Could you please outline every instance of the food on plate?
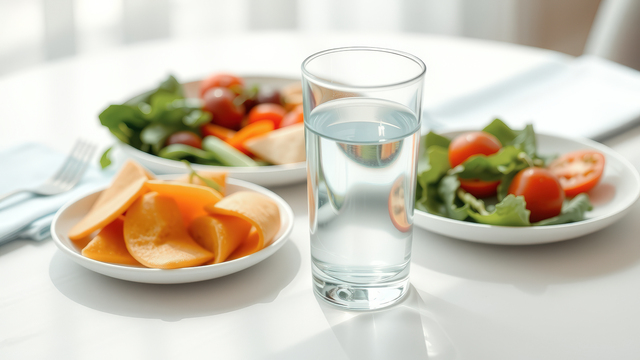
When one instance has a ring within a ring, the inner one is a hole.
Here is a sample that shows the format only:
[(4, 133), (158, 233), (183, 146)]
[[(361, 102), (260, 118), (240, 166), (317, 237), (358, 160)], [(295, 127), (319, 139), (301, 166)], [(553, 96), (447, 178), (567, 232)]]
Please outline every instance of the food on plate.
[(471, 221), (491, 225), (513, 226), (554, 225), (584, 220), (586, 212), (592, 209), (587, 192), (598, 183), (604, 168), (604, 156), (596, 151), (579, 151), (561, 155), (556, 160), (538, 153), (535, 134), (532, 125), (527, 125), (523, 130), (513, 130), (497, 118), (481, 131), (463, 133), (452, 140), (432, 132), (428, 133), (423, 139), (425, 152), (419, 161), (416, 195), (416, 209), (457, 220)]
[[(275, 89), (249, 84), (243, 78), (227, 73), (215, 73), (200, 82), (197, 94), (187, 94), (184, 87), (171, 75), (155, 89), (132, 99), (122, 104), (110, 105), (99, 116), (100, 122), (120, 141), (144, 152), (171, 160), (182, 160), (205, 165), (250, 167), (277, 164), (288, 164), (290, 159), (267, 159), (245, 147), (244, 142), (259, 135), (297, 124), (303, 121), (302, 106), (302, 91), (298, 81), (279, 89)], [(101, 157), (101, 164), (107, 167), (110, 163), (109, 148)], [(301, 156), (294, 157), (298, 161), (304, 161), (304, 147), (295, 149), (302, 152)], [(303, 134), (299, 134), (301, 141), (305, 140)], [(272, 126), (265, 126), (266, 121)]]
[[(461, 164), (470, 157), (476, 155), (491, 155), (499, 151), (503, 146), (496, 137), (486, 132), (478, 131), (476, 132), (468, 132), (460, 135), (453, 139), (449, 147), (449, 160), (451, 167), (455, 167)], [(499, 181), (484, 181), (477, 179), (460, 179), (460, 187), (464, 190), (476, 197), (488, 197), (496, 194), (497, 188)]]
[(129, 252), (125, 243), (123, 230), (124, 226), (124, 216), (121, 216), (103, 228), (99, 232), (82, 250), (82, 255), (89, 258), (103, 262), (128, 265), (141, 265)]
[[(114, 179), (110, 187), (104, 190), (85, 217), (79, 221), (83, 232), (92, 229), (84, 238), (98, 232), (85, 246), (75, 242), (81, 249), (82, 255), (95, 260), (117, 264), (164, 269), (172, 269), (220, 263), (252, 254), (271, 244), (280, 228), (280, 215), (278, 205), (267, 196), (251, 191), (237, 192), (224, 197), (226, 173), (192, 173), (172, 180), (151, 180), (144, 169), (134, 162), (128, 162)], [(117, 212), (100, 200), (106, 195), (117, 200)], [(136, 192), (123, 185), (125, 181), (134, 178)], [(106, 222), (114, 214), (118, 215)]]
[(272, 131), (261, 136), (249, 139), (244, 143), (244, 147), (253, 153), (257, 154), (262, 158), (274, 164), (284, 164), (305, 161), (305, 157), (304, 124), (296, 124)]
[(265, 103), (254, 106), (248, 114), (247, 122), (250, 124), (261, 121), (267, 120), (272, 122), (275, 129), (279, 128), (284, 117), (286, 116), (287, 112), (284, 107), (278, 104), (268, 103)]
[(204, 97), (205, 93), (212, 88), (220, 87), (227, 88), (233, 90), (237, 92), (241, 92), (244, 87), (244, 80), (237, 76), (231, 74), (225, 73), (214, 73), (205, 78), (200, 84), (200, 89), (199, 91), (200, 97)]
[(225, 215), (240, 218), (249, 222), (254, 228), (258, 237), (254, 252), (270, 244), (279, 229), (279, 220), (280, 216), (278, 206), (266, 196), (247, 191), (241, 191), (230, 195), (215, 204), (210, 204), (205, 206), (205, 210), (212, 215)]
[(125, 217), (123, 230), (126, 247), (134, 258), (147, 267), (165, 269), (171, 269), (201, 265), (212, 258), (213, 254), (199, 245), (191, 238), (183, 221), (179, 207), (175, 200), (171, 197), (150, 191), (134, 202), (127, 212)]
[(199, 185), (176, 182), (171, 182), (160, 180), (151, 180), (146, 182), (146, 187), (149, 191), (156, 192), (173, 199), (177, 204), (185, 224), (189, 224), (194, 219), (205, 214), (204, 207), (206, 205), (220, 201), (223, 197), (221, 193), (211, 187)]
[(558, 177), (567, 197), (572, 197), (580, 193), (589, 191), (596, 186), (603, 174), (605, 163), (605, 159), (604, 155), (598, 152), (589, 150), (582, 150), (564, 154), (550, 163), (549, 170)]
[(560, 214), (565, 198), (565, 194), (557, 177), (547, 169), (538, 167), (528, 167), (518, 172), (509, 185), (508, 194), (524, 197), (526, 209), (530, 211), (529, 222), (536, 222), (556, 216)]
[(247, 238), (251, 229), (252, 224), (241, 218), (233, 216), (215, 215), (217, 216), (202, 216), (195, 219), (189, 227), (189, 232), (193, 239), (204, 248), (216, 255), (206, 264), (216, 264), (225, 261)]
[(71, 229), (68, 235), (71, 240), (79, 240), (88, 236), (95, 231), (105, 226), (113, 221), (125, 212), (129, 207), (145, 190), (145, 182), (153, 178), (148, 172), (137, 163), (132, 161), (127, 161), (116, 175), (110, 187), (100, 194), (96, 202), (84, 218)]

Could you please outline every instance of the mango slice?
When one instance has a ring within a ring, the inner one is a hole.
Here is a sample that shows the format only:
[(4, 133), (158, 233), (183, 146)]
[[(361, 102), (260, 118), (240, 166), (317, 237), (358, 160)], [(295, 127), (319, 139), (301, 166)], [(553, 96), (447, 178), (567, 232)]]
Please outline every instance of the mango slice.
[(179, 209), (183, 219), (183, 223), (187, 226), (196, 218), (207, 214), (203, 206), (210, 204), (215, 204), (223, 198), (222, 194), (210, 187), (186, 183), (170, 182), (159, 180), (151, 180), (146, 182), (146, 186), (149, 190), (171, 198), (177, 203)]
[(189, 227), (189, 233), (197, 243), (214, 254), (214, 258), (206, 264), (216, 264), (227, 260), (228, 256), (238, 248), (247, 238), (252, 225), (244, 219), (238, 217), (219, 215), (214, 216), (202, 216), (195, 219)]
[(280, 215), (278, 205), (268, 197), (259, 193), (248, 191), (240, 191), (230, 195), (215, 204), (206, 205), (204, 209), (212, 215), (225, 215), (238, 217), (247, 221), (256, 229), (259, 238), (250, 251), (256, 252), (269, 245), (270, 245), (280, 228)]
[(259, 234), (255, 227), (252, 227), (246, 240), (232, 253), (228, 257), (225, 261), (230, 261), (250, 255), (256, 252), (256, 248), (258, 247)]
[(83, 248), (82, 253), (83, 256), (99, 261), (104, 262), (120, 264), (141, 266), (141, 264), (131, 256), (126, 247), (123, 233), (124, 221), (124, 217), (122, 215), (106, 226)]
[[(205, 178), (213, 181), (219, 185), (221, 189), (219, 192), (223, 195), (226, 193), (226, 182), (227, 172), (217, 172), (197, 171), (198, 175)], [(203, 186), (208, 186), (199, 177), (188, 174), (185, 174), (172, 181), (176, 181), (174, 182), (193, 184)]]
[(125, 216), (123, 233), (126, 246), (130, 254), (138, 261), (147, 267), (165, 269), (171, 269), (201, 265), (214, 257), (212, 253), (198, 245), (189, 235), (182, 219), (178, 205), (174, 199), (168, 196), (161, 195), (156, 192), (151, 192), (142, 196), (132, 204)]
[(134, 161), (127, 161), (115, 177), (110, 187), (103, 191), (87, 214), (69, 231), (68, 235), (71, 240), (79, 240), (88, 236), (95, 231), (101, 228), (112, 222), (126, 211), (132, 203), (146, 191), (144, 184), (148, 180), (150, 175), (147, 171)]

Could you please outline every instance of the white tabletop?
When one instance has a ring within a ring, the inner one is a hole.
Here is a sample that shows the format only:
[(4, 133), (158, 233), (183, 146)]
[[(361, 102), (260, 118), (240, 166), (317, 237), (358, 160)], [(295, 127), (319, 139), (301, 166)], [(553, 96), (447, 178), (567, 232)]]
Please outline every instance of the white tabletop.
[[(547, 245), (518, 247), (481, 245), (447, 238), (416, 228), (414, 232), (410, 293), (402, 303), (383, 312), (347, 313), (322, 303), (312, 294), (311, 283), (305, 184), (273, 189), (289, 203), (295, 212), (295, 226), (289, 242), (276, 254), (250, 269), (216, 280), (180, 285), (147, 285), (112, 279), (78, 266), (59, 252), (50, 239), (39, 243), (21, 240), (0, 247), (0, 359), (54, 358), (79, 359), (124, 358), (321, 359), (625, 359), (640, 357), (640, 245), (638, 241), (640, 205), (634, 205), (630, 214), (611, 227), (583, 238)], [(306, 55), (326, 48), (347, 45), (369, 45), (389, 47), (411, 52), (424, 60), (428, 68), (425, 93), (426, 106), (443, 103), (524, 71), (551, 62), (568, 62), (572, 59), (553, 52), (506, 44), (428, 36), (303, 35), (279, 33), (144, 44), (109, 53), (67, 60), (0, 78), (0, 149), (28, 141), (39, 142), (65, 153), (79, 136), (107, 147), (112, 141), (107, 131), (100, 126), (96, 116), (106, 105), (153, 86), (169, 72), (186, 81), (221, 69), (244, 74), (272, 74), (298, 76), (300, 64)], [(640, 127), (605, 142), (628, 159), (636, 168), (640, 168)]]

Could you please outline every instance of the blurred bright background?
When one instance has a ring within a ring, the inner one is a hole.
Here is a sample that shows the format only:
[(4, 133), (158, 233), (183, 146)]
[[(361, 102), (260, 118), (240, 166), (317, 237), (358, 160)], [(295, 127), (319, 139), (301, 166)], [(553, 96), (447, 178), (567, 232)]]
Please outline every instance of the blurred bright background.
[(73, 56), (111, 51), (116, 48), (142, 42), (169, 39), (175, 40), (221, 36), (236, 33), (275, 31), (323, 32), (332, 31), (379, 33), (396, 33), (405, 32), (467, 37), (521, 44), (554, 50), (577, 56), (584, 52), (601, 0), (314, 0), (0, 0), (0, 77), (46, 62)]

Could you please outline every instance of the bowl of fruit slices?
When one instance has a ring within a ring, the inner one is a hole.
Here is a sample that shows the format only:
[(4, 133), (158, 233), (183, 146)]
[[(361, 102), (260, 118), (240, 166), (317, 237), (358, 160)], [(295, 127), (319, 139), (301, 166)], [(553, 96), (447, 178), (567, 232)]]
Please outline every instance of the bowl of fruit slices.
[[(291, 78), (263, 76), (240, 76), (224, 73), (215, 73), (201, 80), (182, 83), (171, 75), (153, 89), (133, 97), (121, 104), (109, 105), (99, 116), (101, 124), (109, 129), (117, 141), (117, 146), (126, 156), (135, 160), (156, 174), (186, 173), (187, 169), (184, 161), (189, 162), (196, 171), (225, 171), (230, 177), (266, 186), (284, 185), (303, 181), (306, 177), (301, 85), (299, 80)], [(108, 166), (110, 152), (108, 148), (101, 160), (102, 166)]]

